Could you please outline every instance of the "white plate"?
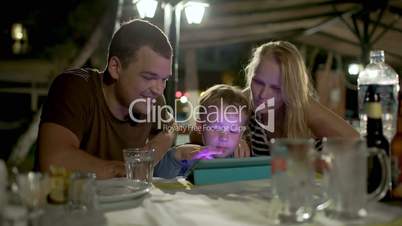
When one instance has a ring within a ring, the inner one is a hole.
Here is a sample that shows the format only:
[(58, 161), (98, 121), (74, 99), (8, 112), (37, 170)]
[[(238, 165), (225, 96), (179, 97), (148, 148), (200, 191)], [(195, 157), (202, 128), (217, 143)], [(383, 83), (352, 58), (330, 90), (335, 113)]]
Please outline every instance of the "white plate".
[(101, 180), (97, 181), (97, 186), (96, 190), (99, 202), (113, 202), (125, 200), (135, 198), (146, 194), (151, 190), (151, 185), (150, 185), (136, 181), (130, 180), (125, 179), (127, 178), (115, 178), (107, 180)]

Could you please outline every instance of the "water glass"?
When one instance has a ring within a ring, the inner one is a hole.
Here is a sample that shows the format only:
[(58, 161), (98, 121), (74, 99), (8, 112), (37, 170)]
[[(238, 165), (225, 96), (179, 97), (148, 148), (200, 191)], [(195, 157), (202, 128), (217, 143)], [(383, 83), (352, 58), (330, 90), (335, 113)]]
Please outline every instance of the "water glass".
[(281, 223), (300, 223), (308, 221), (314, 216), (316, 208), (316, 201), (314, 197), (316, 189), (314, 179), (314, 162), (315, 158), (314, 147), (314, 141), (305, 139), (277, 139), (270, 142), (272, 161), (272, 173), (273, 193), (274, 201), (279, 203), (276, 207), (275, 221)]
[(28, 209), (33, 210), (38, 210), (42, 208), (46, 203), (46, 198), (50, 190), (50, 181), (48, 175), (37, 172), (27, 172), (29, 173), (17, 174), (16, 178), (18, 189), (19, 194), (23, 203)]
[(132, 148), (128, 148), (123, 150), (123, 155), (125, 163), (126, 175), (127, 179), (146, 184), (150, 185), (152, 184), (153, 170), (154, 154), (155, 150), (153, 149)]
[[(324, 171), (324, 186), (329, 197), (330, 203), (325, 212), (328, 217), (335, 218), (346, 221), (349, 220), (356, 220), (367, 215), (366, 209), (364, 208), (369, 200), (376, 201), (384, 196), (388, 187), (389, 179), (389, 165), (385, 152), (376, 148), (367, 148), (365, 140), (359, 139), (348, 139), (334, 138), (324, 140), (323, 147), (322, 158), (326, 164)], [(371, 194), (367, 194), (367, 159), (369, 155), (377, 155), (380, 161), (383, 173), (382, 180), (379, 187)]]
[(70, 175), (68, 195), (68, 208), (70, 211), (81, 210), (85, 211), (89, 210), (93, 210), (97, 208), (96, 184), (96, 174), (87, 172), (75, 172)]

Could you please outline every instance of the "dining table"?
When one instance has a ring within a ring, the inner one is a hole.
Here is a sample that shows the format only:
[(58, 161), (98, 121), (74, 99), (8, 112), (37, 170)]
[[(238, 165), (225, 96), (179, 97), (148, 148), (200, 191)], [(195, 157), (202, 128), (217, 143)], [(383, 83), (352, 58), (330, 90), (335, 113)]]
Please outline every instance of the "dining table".
[[(274, 219), (280, 205), (279, 201), (272, 196), (271, 187), (272, 181), (270, 179), (239, 181), (226, 183), (205, 185), (193, 185), (184, 178), (178, 177), (171, 179), (154, 178), (152, 188), (138, 195), (127, 196), (115, 201), (100, 202), (95, 210), (70, 212), (65, 207), (58, 205), (48, 205), (44, 214), (41, 218), (40, 225), (55, 225), (59, 226), (70, 225), (99, 225), (122, 226), (163, 226), (227, 226), (254, 226), (281, 225)], [(402, 206), (400, 202), (369, 202), (366, 207), (368, 213), (366, 217), (347, 222), (327, 217), (324, 211), (317, 211), (312, 220), (301, 225), (322, 226), (358, 225), (371, 226), (402, 226)], [(300, 225), (297, 223), (285, 225)], [(112, 184), (114, 179), (109, 179)]]

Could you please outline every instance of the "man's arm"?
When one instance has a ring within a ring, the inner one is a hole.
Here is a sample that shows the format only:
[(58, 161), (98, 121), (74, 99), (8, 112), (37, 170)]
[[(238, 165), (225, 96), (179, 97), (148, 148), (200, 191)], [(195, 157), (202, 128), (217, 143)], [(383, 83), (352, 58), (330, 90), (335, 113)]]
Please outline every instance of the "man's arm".
[(95, 157), (84, 151), (79, 149), (79, 139), (73, 132), (66, 128), (55, 123), (46, 122), (46, 123), (41, 124), (39, 131), (38, 146), (39, 144), (39, 166), (41, 171), (48, 171), (51, 165), (60, 166), (72, 171), (76, 170), (96, 173), (98, 179), (103, 179), (122, 176), (125, 176), (125, 170), (124, 163), (120, 161), (108, 161)]
[(172, 145), (177, 135), (173, 132), (167, 131), (162, 131), (157, 134), (151, 137), (151, 138), (147, 144), (146, 143), (146, 148), (154, 148), (155, 150), (154, 161), (154, 165), (156, 165), (163, 157), (167, 152)]
[(360, 137), (359, 133), (342, 118), (318, 102), (314, 100), (311, 104), (307, 110), (307, 121), (308, 125), (316, 137), (335, 137), (354, 138), (358, 138)]

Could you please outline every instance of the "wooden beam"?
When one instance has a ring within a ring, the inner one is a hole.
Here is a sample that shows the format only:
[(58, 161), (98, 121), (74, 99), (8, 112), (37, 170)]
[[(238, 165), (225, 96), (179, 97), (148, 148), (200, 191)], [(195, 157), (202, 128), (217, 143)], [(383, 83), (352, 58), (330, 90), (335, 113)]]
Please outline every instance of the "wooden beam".
[[(397, 27), (394, 26), (388, 29), (391, 31), (395, 31), (401, 33), (402, 33), (402, 29), (401, 29)], [(383, 28), (388, 28), (389, 25), (381, 22), (379, 22), (378, 25)], [(370, 20), (370, 23), (375, 23), (375, 22), (374, 20)]]
[(227, 14), (231, 14), (235, 13), (237, 14), (244, 13), (246, 14), (251, 12), (262, 11), (268, 12), (286, 10), (297, 10), (302, 9), (319, 6), (323, 5), (334, 4), (334, 1), (328, 0), (246, 0), (248, 1), (242, 0), (236, 1), (228, 1), (214, 4), (210, 8), (211, 13)]
[[(348, 44), (356, 46), (360, 46), (360, 44), (356, 42), (351, 41), (343, 38), (326, 33), (322, 32), (320, 32), (320, 35), (328, 37), (336, 40), (340, 42), (348, 43)], [(391, 56), (395, 58), (398, 58), (401, 63), (402, 61), (402, 57), (401, 52), (396, 49), (386, 49), (386, 53)], [(393, 52), (396, 51), (398, 52)], [(373, 47), (375, 47), (374, 45)], [(399, 64), (401, 64), (400, 62)]]
[(303, 10), (281, 11), (277, 11), (257, 13), (255, 12), (243, 15), (232, 14), (224, 16), (217, 14), (220, 16), (213, 16), (213, 13), (209, 14), (201, 24), (197, 26), (191, 25), (184, 23), (183, 29), (194, 29), (220, 27), (226, 27), (260, 23), (275, 22), (284, 22), (309, 18), (325, 16), (332, 15), (336, 15), (337, 12), (340, 16), (344, 12), (352, 10), (356, 8), (356, 4), (345, 4), (338, 7), (338, 11), (339, 12), (334, 11), (332, 5), (326, 5), (319, 7), (312, 8), (308, 8)]
[(347, 18), (351, 16), (360, 10), (360, 7), (358, 7), (346, 12), (341, 15), (334, 18), (331, 18), (313, 27), (306, 30), (303, 34), (304, 35), (311, 35), (335, 24), (343, 20), (341, 19), (343, 18)]
[(359, 40), (353, 32), (348, 29), (344, 23), (343, 22), (341, 23), (333, 24), (332, 26), (328, 26), (320, 30), (322, 31), (319, 32), (323, 32), (337, 36), (339, 36), (345, 39), (355, 42), (359, 42)]
[[(396, 32), (392, 32), (392, 27), (400, 20), (397, 16), (394, 20), (387, 21), (387, 28), (383, 29), (377, 29), (374, 40), (372, 48), (378, 48), (383, 49), (390, 52), (390, 54), (397, 58), (401, 56), (402, 51), (402, 47), (397, 40), (401, 40), (402, 33)], [(338, 41), (347, 42), (357, 45), (361, 45), (359, 41), (356, 37), (351, 34), (349, 34), (345, 28), (339, 27), (339, 24), (322, 30), (323, 34), (324, 34)], [(357, 21), (357, 26), (360, 26), (360, 21)], [(376, 38), (380, 36), (380, 39)], [(387, 37), (384, 39), (381, 37)], [(384, 22), (379, 22), (382, 23)]]
[(372, 44), (375, 45), (389, 30), (394, 27), (394, 26), (400, 19), (399, 15), (398, 17), (394, 18), (394, 20), (389, 23), (388, 22), (388, 26), (382, 30), (380, 34), (379, 34), (372, 40)]
[(323, 20), (320, 18), (313, 18), (315, 19), (310, 19), (280, 23), (257, 25), (244, 26), (235, 28), (221, 29), (208, 29), (193, 31), (183, 31), (181, 39), (182, 43), (196, 42), (203, 41), (215, 41), (227, 38), (233, 37), (237, 37), (247, 35), (251, 36), (260, 34), (269, 33), (273, 33), (286, 31), (298, 29), (306, 29), (314, 26)]
[[(305, 44), (313, 45), (325, 49), (340, 53), (340, 54), (349, 56), (360, 57), (360, 52), (361, 50), (359, 42), (354, 42), (346, 39), (322, 32), (316, 34), (311, 36), (300, 36), (297, 40)], [(387, 56), (387, 60), (391, 65), (395, 65), (402, 66), (402, 55), (398, 54), (392, 50), (386, 49)]]
[(219, 46), (235, 44), (240, 43), (250, 42), (254, 42), (266, 40), (281, 39), (286, 39), (290, 37), (295, 37), (301, 34), (304, 30), (302, 29), (297, 29), (297, 30), (281, 32), (271, 33), (266, 33), (254, 35), (246, 35), (238, 37), (229, 37), (224, 39), (208, 41), (193, 42), (189, 43), (181, 44), (182, 48), (202, 48)]
[(321, 48), (322, 49), (329, 50), (342, 54), (342, 55), (358, 57), (360, 56), (360, 48), (359, 43), (352, 43), (348, 41), (344, 42), (343, 42), (339, 40), (335, 41), (331, 38), (325, 35), (323, 35), (323, 32), (320, 32), (310, 36), (302, 36), (296, 39), (299, 41), (299, 42), (317, 47)]

